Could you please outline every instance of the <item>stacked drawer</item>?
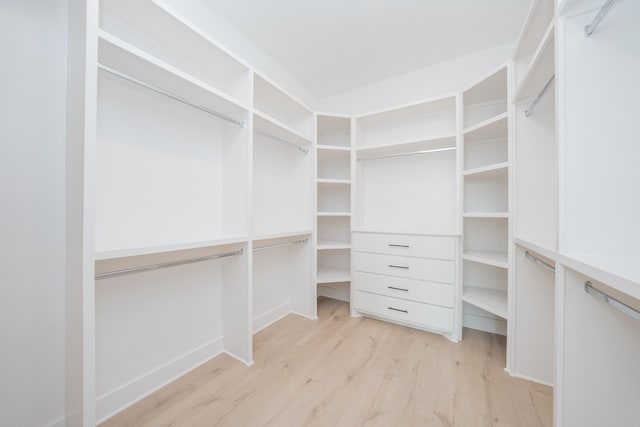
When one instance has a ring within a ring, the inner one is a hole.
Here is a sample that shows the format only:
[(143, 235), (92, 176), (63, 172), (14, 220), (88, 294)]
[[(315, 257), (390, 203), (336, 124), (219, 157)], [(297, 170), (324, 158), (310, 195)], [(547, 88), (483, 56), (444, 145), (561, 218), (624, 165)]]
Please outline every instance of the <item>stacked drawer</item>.
[(446, 333), (454, 332), (454, 286), (456, 275), (456, 238), (444, 236), (407, 235), (357, 232), (352, 235), (352, 303), (354, 310), (365, 314), (416, 327)]

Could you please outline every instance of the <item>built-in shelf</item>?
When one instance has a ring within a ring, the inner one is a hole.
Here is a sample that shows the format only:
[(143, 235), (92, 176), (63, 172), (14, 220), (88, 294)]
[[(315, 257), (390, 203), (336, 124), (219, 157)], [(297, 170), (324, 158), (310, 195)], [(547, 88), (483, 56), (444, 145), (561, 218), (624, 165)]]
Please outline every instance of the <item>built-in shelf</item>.
[(475, 250), (471, 251), (464, 251), (462, 258), (466, 260), (489, 265), (505, 269), (509, 267), (508, 262), (508, 256), (507, 252), (489, 251), (482, 251)]
[(516, 92), (515, 101), (520, 102), (537, 95), (555, 73), (555, 50), (554, 46), (555, 20), (553, 20), (547, 29), (540, 44), (535, 52), (520, 84)]
[(508, 302), (507, 292), (482, 287), (470, 286), (463, 286), (463, 295), (462, 300), (479, 308), (500, 317), (507, 319), (508, 317), (507, 300)]
[(493, 174), (498, 173), (502, 173), (508, 170), (509, 162), (503, 162), (476, 168), (470, 169), (464, 171), (464, 176), (473, 176)]
[(464, 218), (509, 218), (509, 213), (507, 212), (466, 212), (462, 214)]
[(242, 103), (221, 91), (141, 50), (125, 42), (103, 30), (99, 30), (98, 51), (98, 60), (100, 64), (165, 92), (194, 104), (237, 119), (248, 109)]
[(436, 150), (446, 148), (456, 148), (456, 134), (446, 134), (423, 139), (397, 143), (382, 144), (373, 146), (358, 147), (356, 151), (358, 159), (364, 159), (381, 156), (389, 156), (421, 151)]
[(530, 238), (514, 237), (514, 242), (518, 245), (526, 249), (528, 249), (538, 253), (552, 260), (557, 260), (557, 253), (552, 242), (553, 238), (543, 238), (539, 237), (535, 238)]
[(293, 230), (295, 231), (290, 231), (275, 233), (264, 234), (256, 235), (252, 236), (251, 240), (253, 241), (268, 240), (282, 238), (311, 235), (312, 230)]
[(350, 147), (346, 147), (329, 145), (323, 145), (319, 144), (316, 146), (318, 150), (326, 150), (335, 151), (350, 152), (351, 148)]
[(350, 273), (349, 269), (345, 269), (332, 267), (322, 266), (318, 266), (317, 279), (317, 284), (333, 283), (344, 282), (350, 282)]
[(425, 236), (438, 236), (455, 237), (459, 237), (460, 234), (453, 232), (408, 232), (404, 230), (380, 229), (370, 228), (352, 228), (351, 232), (358, 233), (388, 234), (410, 235)]
[(339, 179), (331, 179), (319, 178), (315, 181), (319, 184), (328, 185), (349, 185), (351, 184), (351, 180)]
[(640, 256), (609, 256), (605, 255), (561, 254), (558, 258), (561, 263), (570, 268), (607, 285), (615, 289), (636, 299), (640, 300)]
[(350, 249), (351, 245), (349, 241), (329, 240), (318, 240), (317, 245), (317, 250), (337, 250)]
[(260, 133), (285, 141), (304, 149), (309, 149), (310, 147), (311, 141), (290, 127), (274, 118), (269, 116), (266, 114), (256, 110), (254, 110), (254, 129)]
[(220, 246), (231, 244), (246, 243), (249, 238), (245, 235), (237, 235), (235, 236), (228, 236), (216, 239), (202, 241), (177, 243), (173, 244), (152, 246), (148, 247), (128, 248), (109, 250), (102, 250), (96, 251), (94, 257), (96, 261), (145, 255), (157, 254), (184, 250), (197, 249)]
[(324, 217), (347, 217), (351, 216), (351, 212), (317, 212), (317, 216)]
[(486, 140), (497, 139), (501, 137), (507, 137), (507, 128), (508, 112), (504, 112), (467, 128), (464, 130), (465, 138), (465, 142), (480, 140)]

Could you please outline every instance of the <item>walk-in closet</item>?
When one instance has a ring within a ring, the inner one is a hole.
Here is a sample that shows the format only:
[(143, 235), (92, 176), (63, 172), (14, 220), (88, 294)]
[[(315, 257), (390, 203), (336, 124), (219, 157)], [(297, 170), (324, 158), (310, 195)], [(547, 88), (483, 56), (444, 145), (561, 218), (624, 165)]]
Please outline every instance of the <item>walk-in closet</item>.
[(236, 0), (7, 0), (0, 3), (2, 135), (2, 255), (0, 319), (0, 427), (225, 426), (379, 426), (638, 427), (640, 418), (640, 159), (640, 107), (640, 2), (633, 0), (543, 0), (323, 2)]

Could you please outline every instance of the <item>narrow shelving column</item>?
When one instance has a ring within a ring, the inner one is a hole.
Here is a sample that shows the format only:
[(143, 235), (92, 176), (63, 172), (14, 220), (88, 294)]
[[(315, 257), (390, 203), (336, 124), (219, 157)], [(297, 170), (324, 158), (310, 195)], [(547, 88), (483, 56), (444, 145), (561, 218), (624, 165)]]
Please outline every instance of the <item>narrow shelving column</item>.
[(509, 243), (511, 239), (510, 224), (510, 162), (508, 93), (509, 67), (504, 65), (463, 92), (463, 253), (463, 326), (507, 335), (507, 322), (509, 318), (509, 270), (510, 264)]
[(346, 301), (350, 301), (350, 265), (351, 197), (351, 118), (318, 114), (316, 125), (316, 156), (317, 160), (316, 171), (316, 227), (317, 271), (316, 279), (318, 295)]

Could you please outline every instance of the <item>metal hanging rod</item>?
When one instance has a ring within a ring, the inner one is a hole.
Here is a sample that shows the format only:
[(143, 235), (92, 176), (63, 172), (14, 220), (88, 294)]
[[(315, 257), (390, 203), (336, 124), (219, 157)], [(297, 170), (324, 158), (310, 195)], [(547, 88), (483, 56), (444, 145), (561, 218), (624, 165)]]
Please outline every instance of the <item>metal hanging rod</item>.
[(254, 252), (271, 249), (281, 247), (290, 246), (307, 243), (308, 242), (308, 238), (303, 239), (276, 244), (262, 246), (253, 248)]
[(585, 281), (584, 286), (585, 292), (593, 296), (599, 300), (607, 303), (616, 309), (628, 316), (640, 322), (640, 312), (637, 310), (614, 298), (597, 289), (593, 287), (591, 281)]
[(554, 266), (553, 266), (533, 255), (528, 251), (526, 251), (525, 254), (526, 257), (543, 268), (555, 274), (556, 271)]
[(277, 137), (265, 132), (259, 130), (254, 128), (254, 133), (256, 133), (264, 136), (287, 144), (307, 154), (309, 150), (301, 147), (291, 142)]
[(407, 156), (411, 155), (424, 154), (430, 153), (447, 151), (456, 150), (456, 147), (446, 147), (448, 148), (443, 148), (427, 150), (417, 151), (405, 153), (388, 155), (381, 156), (369, 157), (358, 158), (358, 160), (370, 160), (387, 158)]
[(131, 268), (96, 274), (94, 279), (98, 280), (115, 277), (136, 273), (161, 269), (210, 260), (224, 258), (243, 254), (243, 249), (240, 250), (219, 254), (200, 257), (183, 260), (167, 262), (144, 266)]
[(244, 128), (244, 122), (234, 118), (199, 105), (193, 103), (179, 96), (163, 90), (119, 71), (105, 65), (99, 63), (98, 68), (104, 71), (129, 81), (135, 84), (189, 106), (229, 122), (241, 128)]
[(601, 8), (590, 24), (586, 25), (584, 29), (584, 37), (590, 37), (597, 28), (602, 20), (612, 7), (615, 0), (607, 0), (605, 4)]
[(537, 96), (533, 101), (530, 106), (526, 109), (524, 113), (526, 117), (529, 117), (532, 112), (534, 111), (541, 99), (544, 95), (555, 79), (555, 75), (553, 75), (545, 85), (538, 95)]

